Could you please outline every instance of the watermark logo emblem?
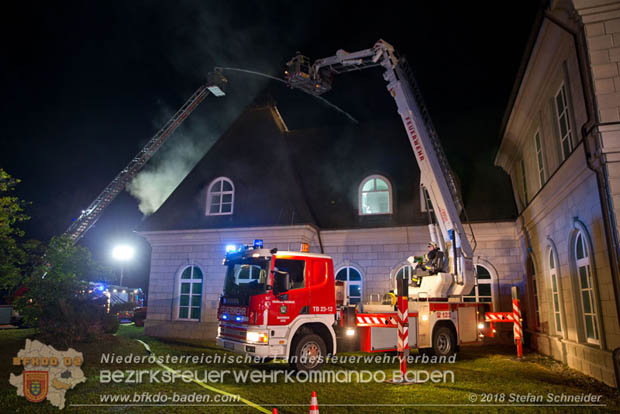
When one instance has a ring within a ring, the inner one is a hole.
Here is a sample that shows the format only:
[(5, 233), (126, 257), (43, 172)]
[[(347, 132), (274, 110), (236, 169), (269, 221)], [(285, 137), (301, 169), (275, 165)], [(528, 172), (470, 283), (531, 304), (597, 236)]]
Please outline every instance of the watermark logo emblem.
[(29, 401), (35, 403), (42, 402), (46, 398), (48, 391), (49, 376), (47, 371), (23, 371), (23, 390), (25, 398)]
[(17, 367), (23, 367), (22, 374), (11, 373), (9, 377), (9, 383), (16, 388), (17, 395), (22, 396), (29, 402), (37, 403), (47, 400), (54, 406), (61, 410), (65, 407), (65, 400), (66, 392), (87, 379), (81, 368), (84, 360), (83, 354), (71, 348), (65, 351), (61, 351), (35, 340), (27, 339), (24, 348), (19, 351), (17, 355), (12, 358), (12, 366)]

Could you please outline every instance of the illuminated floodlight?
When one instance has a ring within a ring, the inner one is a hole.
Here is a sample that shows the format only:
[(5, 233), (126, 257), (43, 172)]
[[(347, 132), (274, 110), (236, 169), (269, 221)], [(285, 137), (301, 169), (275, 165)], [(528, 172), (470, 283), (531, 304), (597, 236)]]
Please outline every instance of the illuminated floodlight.
[(133, 247), (128, 245), (119, 245), (113, 248), (112, 255), (116, 260), (121, 261), (127, 261), (133, 258), (135, 252)]
[(351, 328), (348, 328), (346, 331), (346, 335), (349, 336), (354, 336), (355, 334), (355, 330)]

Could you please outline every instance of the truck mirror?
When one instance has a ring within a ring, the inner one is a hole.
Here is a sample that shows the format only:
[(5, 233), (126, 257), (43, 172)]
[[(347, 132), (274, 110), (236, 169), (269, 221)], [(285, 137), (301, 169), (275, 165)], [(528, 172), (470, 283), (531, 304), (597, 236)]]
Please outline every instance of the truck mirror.
[(274, 275), (273, 292), (276, 296), (289, 290), (289, 285), (290, 277), (289, 273), (284, 271), (274, 270)]

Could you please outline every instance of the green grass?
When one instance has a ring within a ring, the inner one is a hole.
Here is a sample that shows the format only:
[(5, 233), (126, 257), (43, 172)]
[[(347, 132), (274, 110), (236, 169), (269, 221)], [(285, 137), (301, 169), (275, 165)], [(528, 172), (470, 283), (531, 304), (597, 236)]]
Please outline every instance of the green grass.
[[(431, 383), (408, 385), (396, 385), (385, 383), (343, 383), (320, 384), (285, 383), (281, 378), (278, 383), (252, 384), (236, 383), (231, 375), (227, 375), (223, 383), (210, 385), (245, 398), (270, 409), (275, 405), (280, 413), (307, 413), (311, 392), (317, 391), (321, 413), (370, 413), (451, 412), (466, 413), (489, 412), (597, 412), (620, 411), (620, 400), (617, 391), (578, 373), (548, 358), (528, 353), (524, 361), (516, 361), (514, 348), (509, 346), (466, 347), (460, 351), (456, 364), (417, 364), (409, 367), (416, 370), (453, 370), (455, 383)], [(122, 326), (116, 336), (110, 335), (94, 343), (78, 344), (74, 348), (84, 354), (85, 362), (82, 368), (88, 380), (66, 393), (65, 413), (259, 413), (254, 409), (244, 406), (183, 406), (171, 407), (119, 406), (95, 407), (71, 406), (71, 404), (100, 404), (100, 394), (125, 394), (132, 395), (136, 392), (200, 394), (214, 394), (194, 383), (158, 384), (102, 384), (99, 380), (100, 369), (159, 369), (157, 365), (141, 364), (100, 364), (101, 353), (109, 352), (124, 356), (128, 354), (145, 355), (144, 347), (135, 339), (146, 341), (156, 355), (230, 355), (215, 347), (214, 343), (184, 343), (160, 340), (144, 336), (142, 327)], [(33, 404), (16, 395), (15, 388), (8, 383), (9, 372), (20, 373), (22, 368), (11, 366), (12, 357), (24, 346), (25, 339), (35, 333), (31, 330), (0, 331), (0, 347), (2, 351), (0, 362), (0, 412), (39, 413), (53, 413), (59, 411), (48, 402)], [(467, 406), (472, 393), (503, 393), (509, 398), (509, 393), (543, 395), (550, 393), (570, 395), (588, 393), (602, 395), (605, 408), (565, 407)], [(262, 365), (252, 364), (227, 364), (207, 365), (189, 364), (168, 364), (176, 369), (202, 370), (286, 370), (287, 366), (276, 363)], [(326, 365), (324, 370), (368, 370), (374, 372), (383, 371), (388, 377), (398, 368), (396, 364), (360, 364), (340, 363)], [(462, 407), (430, 406), (404, 407), (367, 406), (370, 404), (466, 404)], [(358, 406), (335, 406), (327, 404), (355, 404)]]

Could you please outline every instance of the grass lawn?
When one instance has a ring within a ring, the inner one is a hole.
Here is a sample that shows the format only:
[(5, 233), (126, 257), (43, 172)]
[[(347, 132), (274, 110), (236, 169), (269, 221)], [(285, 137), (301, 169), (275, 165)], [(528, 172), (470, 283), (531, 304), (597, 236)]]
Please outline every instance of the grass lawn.
[[(277, 407), (279, 413), (307, 413), (311, 392), (316, 390), (321, 413), (372, 413), (449, 412), (467, 413), (488, 412), (597, 412), (620, 411), (620, 398), (617, 391), (578, 373), (550, 359), (533, 354), (527, 354), (524, 362), (514, 360), (515, 351), (513, 347), (492, 346), (462, 348), (455, 364), (411, 364), (410, 370), (451, 370), (454, 374), (454, 382), (405, 385), (372, 382), (366, 383), (285, 383), (282, 375), (277, 383), (237, 383), (231, 374), (226, 375), (222, 383), (209, 382), (211, 386), (235, 394), (269, 409)], [(215, 347), (214, 343), (198, 344), (186, 344), (160, 340), (144, 336), (143, 329), (132, 326), (122, 326), (117, 335), (107, 337), (97, 342), (77, 345), (75, 349), (83, 353), (85, 362), (82, 368), (88, 380), (66, 393), (65, 413), (260, 413), (255, 409), (238, 402), (222, 405), (162, 406), (130, 406), (110, 403), (106, 406), (79, 406), (71, 404), (102, 404), (100, 396), (104, 394), (121, 395), (148, 392), (171, 396), (174, 392), (182, 394), (216, 395), (196, 383), (179, 381), (174, 384), (104, 384), (100, 383), (100, 370), (105, 369), (113, 370), (162, 369), (155, 364), (101, 364), (101, 353), (146, 355), (145, 349), (136, 339), (147, 342), (155, 354), (176, 356), (231, 355)], [(33, 330), (0, 330), (0, 379), (0, 413), (55, 413), (59, 410), (48, 402), (33, 404), (17, 396), (15, 388), (8, 383), (9, 372), (21, 373), (21, 368), (11, 366), (12, 358), (24, 344), (26, 338), (33, 335)], [(602, 396), (601, 402), (607, 407), (523, 406), (508, 404), (511, 393), (530, 396), (539, 395), (546, 399), (548, 393), (570, 395), (591, 393)], [(204, 370), (259, 370), (268, 372), (288, 369), (284, 364), (186, 364), (166, 364), (175, 369), (199, 370), (200, 379)], [(389, 378), (397, 364), (335, 363), (326, 365), (324, 370), (366, 370), (376, 373), (382, 370)], [(505, 393), (505, 406), (494, 406), (490, 403), (481, 403), (483, 393)], [(476, 396), (478, 405), (471, 405), (472, 394)], [(380, 404), (399, 404), (390, 407)], [(351, 356), (368, 354), (342, 354)]]

